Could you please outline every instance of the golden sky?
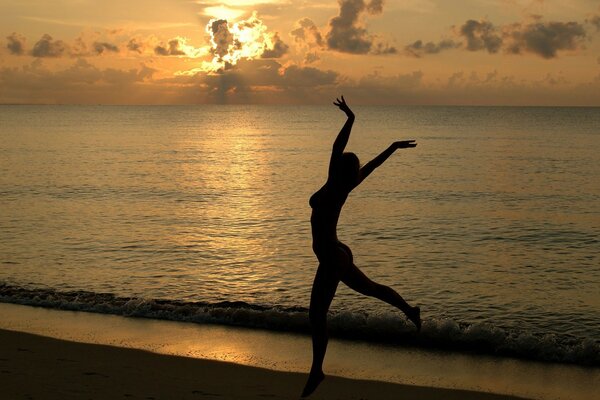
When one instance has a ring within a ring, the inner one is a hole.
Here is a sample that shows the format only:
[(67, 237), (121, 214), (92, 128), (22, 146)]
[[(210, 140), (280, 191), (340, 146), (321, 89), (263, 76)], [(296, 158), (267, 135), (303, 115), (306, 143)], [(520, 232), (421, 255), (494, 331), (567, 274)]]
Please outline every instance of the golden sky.
[(600, 4), (599, 0), (299, 0), (225, 1), (211, 0), (0, 0), (0, 103), (171, 104), (219, 103), (322, 104), (343, 93), (356, 104), (572, 105), (600, 106)]

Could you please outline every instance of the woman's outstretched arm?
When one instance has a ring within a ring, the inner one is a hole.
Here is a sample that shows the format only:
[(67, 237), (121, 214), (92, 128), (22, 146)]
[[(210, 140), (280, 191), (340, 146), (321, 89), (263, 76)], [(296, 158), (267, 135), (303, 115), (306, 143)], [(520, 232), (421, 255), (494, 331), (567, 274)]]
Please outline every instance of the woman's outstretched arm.
[(397, 149), (412, 148), (416, 146), (415, 140), (408, 140), (406, 141), (398, 141), (393, 143), (386, 149), (376, 157), (370, 161), (361, 168), (359, 172), (359, 178), (358, 185), (377, 168), (385, 162)]
[(344, 98), (345, 97), (341, 96), (341, 100), (336, 98), (336, 100), (333, 104), (339, 107), (343, 111), (344, 111), (348, 118), (346, 122), (340, 131), (335, 141), (334, 141), (329, 168), (329, 176), (331, 176), (336, 163), (341, 159), (343, 153), (348, 141), (355, 118), (354, 114), (346, 103)]

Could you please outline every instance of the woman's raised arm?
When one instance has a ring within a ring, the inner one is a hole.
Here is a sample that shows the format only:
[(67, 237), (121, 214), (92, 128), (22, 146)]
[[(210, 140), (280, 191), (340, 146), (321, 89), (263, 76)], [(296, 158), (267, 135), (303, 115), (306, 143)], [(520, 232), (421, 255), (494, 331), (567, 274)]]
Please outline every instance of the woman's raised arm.
[(348, 142), (351, 131), (355, 118), (354, 114), (345, 101), (344, 97), (341, 95), (341, 100), (337, 98), (333, 104), (340, 108), (347, 116), (348, 118), (346, 122), (340, 131), (335, 141), (334, 142), (329, 167), (329, 176), (331, 176), (336, 164), (340, 161), (345, 148)]
[(416, 143), (415, 140), (408, 140), (404, 141), (398, 141), (393, 143), (376, 157), (370, 161), (361, 168), (359, 172), (359, 176), (358, 185), (377, 168), (385, 162), (397, 149), (410, 148), (416, 147)]

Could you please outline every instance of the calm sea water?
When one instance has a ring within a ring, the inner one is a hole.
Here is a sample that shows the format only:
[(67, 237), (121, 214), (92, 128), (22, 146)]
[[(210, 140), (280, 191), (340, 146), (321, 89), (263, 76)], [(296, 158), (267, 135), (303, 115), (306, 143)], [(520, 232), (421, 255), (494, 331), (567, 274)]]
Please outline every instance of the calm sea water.
[[(317, 261), (311, 251), (308, 197), (325, 181), (331, 144), (344, 121), (344, 115), (333, 107), (201, 106), (0, 106), (0, 283), (5, 283), (4, 301), (19, 301), (18, 288), (28, 288), (30, 302), (38, 289), (52, 289), (54, 299), (71, 290), (139, 298), (144, 304), (161, 299), (206, 303), (241, 302), (282, 311), (306, 308)], [(419, 304), (431, 330), (443, 332), (478, 326), (492, 341), (499, 332), (517, 332), (519, 340), (565, 341), (598, 355), (600, 329), (600, 108), (440, 107), (354, 107), (357, 118), (348, 148), (366, 162), (396, 139), (417, 139), (418, 148), (398, 152), (351, 194), (340, 219), (339, 237), (353, 249), (357, 265), (372, 279), (396, 288), (410, 303)], [(349, 318), (352, 326), (403, 319), (392, 307), (340, 287), (331, 312)]]

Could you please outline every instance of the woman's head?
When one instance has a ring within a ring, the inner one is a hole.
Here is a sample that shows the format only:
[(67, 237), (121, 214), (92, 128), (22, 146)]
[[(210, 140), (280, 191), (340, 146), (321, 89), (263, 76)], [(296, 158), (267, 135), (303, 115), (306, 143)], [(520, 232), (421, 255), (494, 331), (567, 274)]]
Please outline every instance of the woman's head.
[(344, 152), (342, 156), (337, 168), (336, 168), (334, 177), (335, 181), (345, 187), (354, 187), (357, 183), (359, 175), (360, 166), (360, 162), (358, 157), (354, 153), (350, 152)]

